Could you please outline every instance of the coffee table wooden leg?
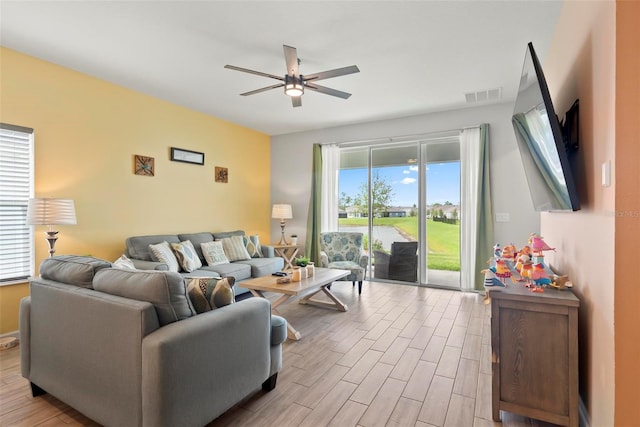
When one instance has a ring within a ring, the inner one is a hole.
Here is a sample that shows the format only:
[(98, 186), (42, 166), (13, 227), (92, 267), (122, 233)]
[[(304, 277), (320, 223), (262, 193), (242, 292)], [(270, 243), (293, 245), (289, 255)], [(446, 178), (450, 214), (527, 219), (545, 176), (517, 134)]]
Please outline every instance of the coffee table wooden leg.
[[(303, 298), (298, 302), (301, 304), (306, 304), (336, 309), (340, 311), (346, 312), (348, 309), (347, 305), (340, 301), (327, 287), (331, 284), (322, 286), (320, 290)], [(321, 291), (325, 293), (331, 300), (332, 302), (321, 301), (312, 299), (311, 298), (315, 295)]]
[[(272, 302), (271, 307), (272, 314), (278, 315), (284, 317), (277, 309), (277, 308), (291, 298), (291, 296), (286, 294), (279, 297), (279, 298)], [(292, 340), (300, 340), (302, 336), (300, 332), (295, 329), (287, 319), (287, 337)], [(251, 289), (252, 294), (257, 297), (265, 298), (264, 294), (260, 291)]]

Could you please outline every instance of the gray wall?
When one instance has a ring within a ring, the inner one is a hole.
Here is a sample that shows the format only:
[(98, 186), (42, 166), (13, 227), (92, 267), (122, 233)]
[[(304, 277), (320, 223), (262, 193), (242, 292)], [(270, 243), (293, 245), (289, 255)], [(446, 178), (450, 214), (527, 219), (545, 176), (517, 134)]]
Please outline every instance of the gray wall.
[[(531, 232), (540, 232), (540, 214), (534, 211), (511, 123), (513, 104), (509, 102), (480, 107), (435, 113), (389, 120), (378, 121), (276, 136), (271, 137), (271, 193), (272, 203), (288, 203), (292, 205), (294, 218), (287, 221), (286, 231), (287, 239), (291, 233), (298, 233), (300, 243), (304, 245), (310, 194), (312, 159), (312, 144), (317, 143), (343, 142), (428, 133), (452, 130), (486, 123), (490, 124), (490, 147), (491, 179), (494, 219), (495, 240), (503, 244), (512, 242), (517, 246), (524, 245)], [(278, 241), (280, 234), (279, 221), (272, 220), (271, 241)], [(509, 222), (495, 222), (495, 213), (507, 213), (511, 217)]]

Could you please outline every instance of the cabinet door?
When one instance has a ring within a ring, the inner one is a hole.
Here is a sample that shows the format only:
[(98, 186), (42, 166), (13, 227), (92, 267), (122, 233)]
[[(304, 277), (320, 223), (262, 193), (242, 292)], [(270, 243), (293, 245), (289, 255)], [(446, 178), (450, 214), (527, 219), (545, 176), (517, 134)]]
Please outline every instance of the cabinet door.
[(566, 307), (555, 306), (551, 307), (538, 304), (522, 304), (503, 301), (500, 308), (499, 322), (500, 338), (499, 342), (500, 366), (500, 400), (508, 403), (555, 414), (568, 416), (570, 404), (569, 399), (569, 336), (568, 313)]

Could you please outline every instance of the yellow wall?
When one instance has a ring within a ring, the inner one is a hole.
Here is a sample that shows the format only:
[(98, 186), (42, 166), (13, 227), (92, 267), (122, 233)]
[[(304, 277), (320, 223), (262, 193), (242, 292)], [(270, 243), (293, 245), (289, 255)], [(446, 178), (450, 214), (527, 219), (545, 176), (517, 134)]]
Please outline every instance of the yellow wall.
[[(638, 336), (640, 293), (634, 268), (637, 261), (637, 243), (640, 239), (640, 179), (638, 173), (640, 150), (638, 143), (640, 108), (637, 97), (640, 92), (640, 68), (637, 50), (640, 37), (640, 3), (631, 1), (599, 2), (565, 2), (551, 46), (543, 65), (558, 114), (562, 115), (576, 98), (580, 98), (580, 162), (582, 166), (578, 178), (583, 206), (580, 212), (568, 214), (549, 213), (541, 215), (541, 231), (547, 241), (558, 249), (551, 262), (552, 266), (571, 275), (581, 302), (580, 315), (580, 389), (593, 426), (640, 426), (640, 377), (637, 362), (640, 355), (640, 343)], [(601, 183), (601, 164), (609, 161), (612, 166), (612, 185), (604, 188)]]
[(612, 426), (615, 400), (614, 331), (614, 275), (615, 193), (616, 179), (609, 188), (601, 186), (601, 163), (610, 160), (615, 166), (615, 2), (565, 2), (549, 52), (542, 63), (557, 113), (561, 118), (576, 98), (580, 98), (580, 143), (579, 154), (581, 167), (576, 180), (580, 191), (582, 210), (574, 213), (546, 213), (541, 215), (541, 232), (547, 242), (559, 250), (549, 258), (551, 266), (570, 275), (581, 302), (579, 313), (580, 394), (588, 410), (592, 426)]
[(638, 330), (640, 323), (640, 288), (634, 267), (637, 263), (637, 249), (640, 236), (640, 175), (637, 170), (640, 163), (640, 145), (637, 138), (640, 133), (640, 103), (637, 98), (640, 93), (640, 57), (637, 52), (640, 41), (640, 2), (616, 1), (616, 162), (615, 166), (616, 194), (615, 292), (614, 304), (615, 344), (615, 425), (620, 426), (640, 425), (640, 370), (637, 363), (640, 358), (640, 342)]
[[(4, 48), (0, 48), (0, 122), (35, 128), (35, 197), (58, 197), (75, 199), (78, 224), (74, 226), (59, 226), (60, 235), (56, 247), (56, 254), (87, 254), (111, 260), (122, 254), (126, 237), (134, 235), (243, 229), (248, 233), (256, 233), (268, 239), (270, 230), (270, 139), (267, 135), (185, 108)], [(0, 288), (0, 334), (17, 330), (18, 297), (27, 293), (26, 284)], [(205, 153), (205, 166), (178, 163), (168, 160), (171, 146)], [(133, 158), (135, 154), (155, 157), (155, 177), (133, 175)], [(44, 227), (35, 227), (36, 266), (47, 256), (47, 244), (43, 237)], [(229, 168), (228, 184), (216, 183), (214, 179), (214, 165)]]

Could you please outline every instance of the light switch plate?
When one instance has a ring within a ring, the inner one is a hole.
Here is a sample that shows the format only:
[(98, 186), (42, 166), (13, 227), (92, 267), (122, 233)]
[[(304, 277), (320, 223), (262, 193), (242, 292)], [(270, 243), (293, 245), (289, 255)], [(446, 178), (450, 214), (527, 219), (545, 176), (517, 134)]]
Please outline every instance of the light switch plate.
[(510, 222), (510, 213), (497, 213), (496, 212), (495, 217), (496, 222)]
[(611, 184), (611, 164), (610, 160), (608, 160), (602, 163), (602, 186), (605, 187), (609, 187)]

